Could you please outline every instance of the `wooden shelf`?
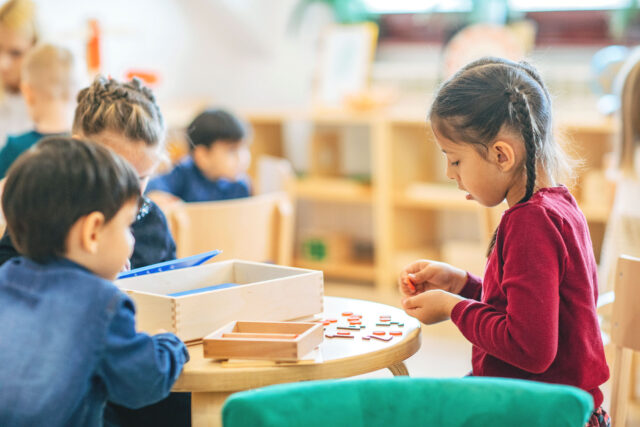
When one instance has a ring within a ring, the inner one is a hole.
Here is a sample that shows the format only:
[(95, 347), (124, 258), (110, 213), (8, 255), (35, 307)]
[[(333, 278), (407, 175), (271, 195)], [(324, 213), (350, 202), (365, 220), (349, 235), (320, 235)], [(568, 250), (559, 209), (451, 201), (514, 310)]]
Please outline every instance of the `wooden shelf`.
[(354, 261), (341, 263), (329, 262), (322, 262), (310, 261), (298, 258), (296, 258), (294, 262), (297, 267), (315, 270), (319, 270), (323, 271), (326, 277), (346, 279), (366, 281), (374, 281), (375, 277), (375, 268), (373, 263), (359, 262)]
[(356, 181), (342, 178), (303, 178), (295, 182), (294, 188), (294, 192), (297, 198), (334, 202), (363, 203), (372, 203), (372, 189), (370, 185), (360, 183)]
[(438, 209), (445, 210), (450, 209), (472, 211), (478, 211), (479, 207), (478, 203), (471, 201), (465, 199), (465, 193), (459, 190), (454, 186), (443, 184), (414, 183), (409, 185), (406, 189), (395, 196), (395, 203), (397, 207), (412, 208), (417, 208)]
[(409, 249), (401, 249), (396, 251), (393, 260), (392, 266), (398, 273), (409, 264), (419, 259), (429, 259), (438, 260), (441, 258), (441, 254), (438, 248), (434, 246), (426, 246), (424, 247)]
[(597, 205), (579, 205), (584, 214), (588, 222), (607, 223), (611, 209), (611, 208), (607, 206)]
[[(462, 217), (477, 217), (482, 239), (489, 236), (500, 219), (501, 207), (489, 210), (474, 201), (466, 200), (465, 193), (444, 178), (441, 155), (435, 144), (425, 116), (427, 107), (422, 101), (406, 105), (394, 105), (366, 112), (357, 112), (345, 109), (321, 109), (307, 108), (245, 112), (244, 116), (254, 125), (253, 158), (263, 154), (287, 156), (284, 142), (286, 122), (305, 121), (313, 128), (309, 139), (308, 174), (303, 178), (294, 180), (291, 193), (296, 200), (318, 201), (318, 208), (334, 209), (331, 204), (345, 204), (337, 208), (351, 209), (353, 205), (373, 218), (373, 243), (376, 253), (375, 263), (331, 262), (309, 262), (299, 259), (295, 260), (298, 266), (325, 271), (327, 277), (374, 282), (379, 289), (387, 289), (395, 285), (398, 273), (404, 265), (418, 258), (446, 258), (475, 270), (482, 269), (486, 244), (454, 240), (465, 237), (455, 222), (445, 216), (454, 212)], [(571, 153), (585, 161), (578, 176), (582, 192), (586, 191), (587, 174), (602, 169), (604, 155), (611, 149), (616, 123), (611, 118), (601, 117), (593, 105), (574, 105), (556, 109), (564, 113), (555, 120), (558, 135), (571, 144)], [(339, 153), (348, 136), (343, 136), (343, 126), (365, 127), (370, 150), (369, 162), (374, 184), (365, 184), (337, 175), (349, 168), (336, 161), (325, 161), (314, 153), (314, 144), (332, 154)], [(604, 225), (608, 219), (609, 209), (588, 195), (606, 193), (598, 189), (589, 191), (581, 207), (592, 228), (594, 252), (600, 253)], [(325, 217), (319, 215), (301, 222), (301, 231), (324, 227)], [(598, 176), (589, 178), (598, 184)]]

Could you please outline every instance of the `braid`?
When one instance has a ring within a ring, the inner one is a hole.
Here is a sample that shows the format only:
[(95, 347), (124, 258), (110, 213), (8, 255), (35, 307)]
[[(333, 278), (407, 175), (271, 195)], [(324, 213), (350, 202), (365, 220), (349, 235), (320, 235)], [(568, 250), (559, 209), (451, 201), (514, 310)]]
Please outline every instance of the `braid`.
[(132, 140), (141, 140), (150, 146), (155, 146), (163, 139), (164, 131), (164, 121), (160, 110), (150, 89), (144, 86), (139, 79), (135, 78), (131, 82), (122, 83), (116, 80), (99, 75), (90, 86), (80, 91), (77, 98), (78, 104), (75, 115), (73, 129), (76, 133), (88, 137), (99, 134), (104, 131), (112, 131)]
[[(527, 176), (525, 194), (518, 203), (523, 203), (531, 198), (535, 186), (536, 178), (536, 165), (537, 155), (536, 140), (532, 118), (526, 95), (517, 88), (505, 90), (505, 95), (509, 97), (509, 105), (515, 119), (515, 122), (519, 124), (526, 151), (526, 158), (525, 167)], [(497, 227), (493, 233), (490, 241), (486, 256), (489, 257), (496, 243), (497, 237)]]
[(526, 202), (532, 196), (536, 180), (536, 164), (537, 156), (536, 139), (534, 131), (534, 127), (530, 110), (526, 95), (517, 88), (514, 88), (505, 92), (509, 97), (510, 106), (515, 119), (515, 122), (519, 124), (526, 151), (526, 158), (525, 167), (527, 177), (525, 195), (518, 203)]

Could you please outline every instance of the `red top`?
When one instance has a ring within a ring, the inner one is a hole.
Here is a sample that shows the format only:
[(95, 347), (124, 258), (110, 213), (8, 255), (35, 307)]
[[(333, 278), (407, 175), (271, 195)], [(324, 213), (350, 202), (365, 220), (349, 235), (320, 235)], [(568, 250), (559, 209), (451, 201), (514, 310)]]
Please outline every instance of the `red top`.
[(596, 311), (597, 289), (596, 265), (586, 220), (567, 188), (563, 187), (543, 188), (534, 194), (529, 201), (513, 206), (504, 213), (498, 228), (496, 244), (488, 260), (483, 280), (470, 274), (466, 284), (460, 295), (470, 299), (457, 303), (450, 318), (473, 345), (472, 359), (473, 375), (517, 378), (576, 386), (592, 394), (596, 408), (602, 404), (603, 396), (599, 388), (609, 377)]

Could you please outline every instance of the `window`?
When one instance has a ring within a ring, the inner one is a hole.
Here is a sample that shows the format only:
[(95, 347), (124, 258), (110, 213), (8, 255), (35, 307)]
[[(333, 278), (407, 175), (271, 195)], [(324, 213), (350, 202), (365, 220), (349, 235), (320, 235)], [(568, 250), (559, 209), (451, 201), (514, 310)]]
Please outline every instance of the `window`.
[[(528, 19), (535, 22), (537, 29), (536, 42), (537, 46), (560, 45), (584, 45), (637, 44), (640, 40), (640, 23), (637, 5), (638, 0), (507, 0), (508, 9), (503, 0), (485, 0), (477, 4), (474, 11), (472, 0), (427, 0), (361, 0), (368, 11), (380, 15), (380, 42), (412, 42), (445, 43), (459, 30), (471, 22), (478, 22), (478, 16), (499, 17), (492, 22), (503, 22), (508, 17), (512, 19)], [(615, 25), (614, 21), (620, 22), (625, 21), (623, 35), (617, 38), (612, 35)]]
[[(373, 13), (385, 14), (390, 13), (416, 13), (439, 12), (467, 12), (471, 10), (473, 5), (472, 0), (451, 0), (447, 1), (439, 0), (426, 1), (422, 0), (395, 0), (391, 2), (387, 0), (362, 0), (367, 10)], [(552, 11), (585, 10), (606, 10), (623, 9), (630, 6), (630, 0), (509, 0), (507, 4), (512, 11), (519, 12)], [(485, 7), (497, 7), (503, 4), (503, 0), (484, 0)]]

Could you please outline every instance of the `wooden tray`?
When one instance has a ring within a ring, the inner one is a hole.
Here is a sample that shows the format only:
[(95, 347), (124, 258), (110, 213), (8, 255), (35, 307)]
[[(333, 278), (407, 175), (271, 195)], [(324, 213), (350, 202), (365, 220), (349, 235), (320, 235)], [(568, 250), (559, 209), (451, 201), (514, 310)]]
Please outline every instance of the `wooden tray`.
[(294, 361), (300, 359), (311, 351), (323, 341), (323, 323), (292, 322), (268, 322), (234, 321), (203, 338), (204, 357), (208, 358), (223, 359), (235, 358), (286, 361)]
[(136, 323), (139, 330), (150, 333), (163, 329), (174, 333), (185, 342), (197, 341), (213, 331), (236, 319), (268, 321), (287, 321), (308, 317), (323, 311), (323, 272), (282, 266), (236, 260), (229, 260), (189, 268), (122, 279), (115, 282), (134, 300), (136, 307)]

